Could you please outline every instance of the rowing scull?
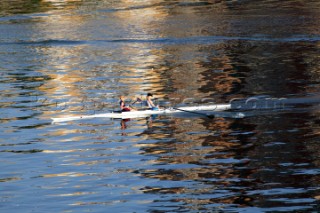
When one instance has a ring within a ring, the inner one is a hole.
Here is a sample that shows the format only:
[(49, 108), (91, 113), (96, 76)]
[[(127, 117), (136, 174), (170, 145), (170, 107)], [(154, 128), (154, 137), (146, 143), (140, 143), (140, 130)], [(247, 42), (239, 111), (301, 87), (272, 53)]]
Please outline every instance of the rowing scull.
[(215, 104), (213, 105), (208, 105), (190, 106), (173, 108), (169, 108), (156, 110), (140, 110), (136, 111), (120, 112), (111, 112), (98, 114), (88, 115), (79, 116), (75, 116), (56, 118), (52, 118), (53, 122), (54, 123), (65, 122), (69, 121), (86, 119), (97, 118), (105, 117), (106, 118), (111, 118), (124, 119), (131, 118), (146, 117), (152, 115), (170, 114), (179, 113), (193, 113), (191, 112), (203, 113), (205, 116), (208, 112), (208, 116), (211, 112), (216, 112), (223, 111), (231, 109), (231, 105), (229, 104)]

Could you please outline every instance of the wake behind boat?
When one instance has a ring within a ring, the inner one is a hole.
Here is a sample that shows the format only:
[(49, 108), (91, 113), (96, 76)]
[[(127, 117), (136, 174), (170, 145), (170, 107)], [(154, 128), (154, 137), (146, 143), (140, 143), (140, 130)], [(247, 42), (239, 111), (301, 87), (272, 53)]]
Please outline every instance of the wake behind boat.
[(210, 116), (210, 113), (215, 112), (225, 111), (231, 109), (231, 105), (229, 104), (213, 104), (211, 105), (188, 106), (182, 107), (175, 107), (177, 108), (172, 107), (164, 109), (154, 110), (149, 110), (127, 111), (126, 112), (116, 111), (105, 113), (91, 115), (75, 116), (56, 118), (52, 118), (53, 122), (54, 123), (65, 122), (69, 121), (87, 119), (103, 117), (107, 118), (111, 118), (124, 119), (131, 118), (146, 117), (152, 115), (170, 114), (183, 113), (192, 113), (201, 115), (206, 116)]

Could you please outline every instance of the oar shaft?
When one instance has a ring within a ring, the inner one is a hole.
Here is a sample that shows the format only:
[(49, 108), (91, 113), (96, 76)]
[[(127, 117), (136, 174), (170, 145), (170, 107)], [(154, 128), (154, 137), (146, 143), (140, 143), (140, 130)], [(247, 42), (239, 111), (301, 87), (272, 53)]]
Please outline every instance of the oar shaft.
[(204, 116), (209, 118), (213, 118), (215, 117), (204, 113), (197, 112), (186, 110), (173, 107), (172, 109), (173, 109), (184, 112), (191, 113)]

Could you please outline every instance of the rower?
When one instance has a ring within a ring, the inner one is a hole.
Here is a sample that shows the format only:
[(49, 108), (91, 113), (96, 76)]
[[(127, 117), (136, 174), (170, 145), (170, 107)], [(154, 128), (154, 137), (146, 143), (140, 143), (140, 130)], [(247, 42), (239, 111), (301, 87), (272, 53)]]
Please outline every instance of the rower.
[(124, 96), (121, 95), (119, 98), (120, 101), (119, 102), (121, 111), (123, 112), (130, 111), (136, 111), (134, 109), (129, 106), (126, 105), (124, 100)]
[(151, 97), (153, 97), (153, 94), (152, 93), (148, 93), (146, 97), (147, 104), (150, 110), (159, 110), (159, 107), (154, 104)]

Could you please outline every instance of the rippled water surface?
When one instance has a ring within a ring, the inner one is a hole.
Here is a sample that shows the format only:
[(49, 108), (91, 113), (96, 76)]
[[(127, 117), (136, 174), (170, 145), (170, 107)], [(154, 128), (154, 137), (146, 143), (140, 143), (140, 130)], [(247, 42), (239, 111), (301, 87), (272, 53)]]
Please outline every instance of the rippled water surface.
[(320, 2), (315, 0), (270, 1), (237, 0), (233, 1), (117, 0), (40, 0), (1, 0), (0, 5), (0, 184), (0, 212), (319, 212), (320, 148), (319, 142), (320, 122), (319, 104), (315, 101), (285, 110), (256, 111), (243, 117), (226, 116), (211, 118), (196, 115), (172, 116), (158, 116), (125, 120), (102, 118), (71, 121), (53, 124), (50, 118), (102, 113), (117, 108), (119, 95), (125, 95), (128, 101), (152, 92), (156, 98), (178, 104), (184, 101), (196, 102), (213, 99), (218, 103), (226, 103), (237, 98), (246, 98), (260, 95), (277, 98), (312, 97), (318, 98), (320, 89)]

